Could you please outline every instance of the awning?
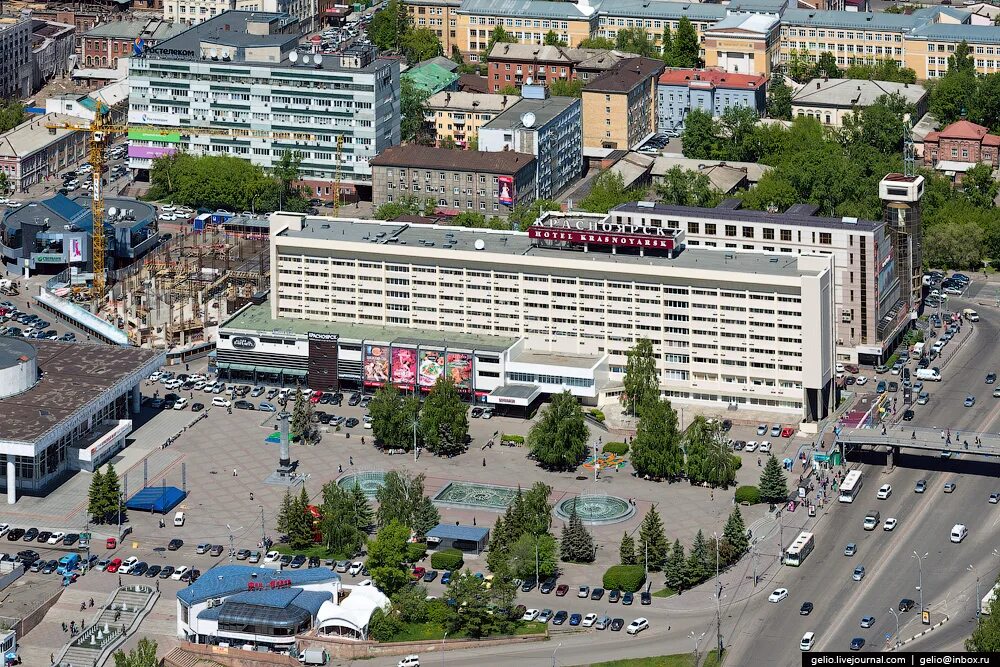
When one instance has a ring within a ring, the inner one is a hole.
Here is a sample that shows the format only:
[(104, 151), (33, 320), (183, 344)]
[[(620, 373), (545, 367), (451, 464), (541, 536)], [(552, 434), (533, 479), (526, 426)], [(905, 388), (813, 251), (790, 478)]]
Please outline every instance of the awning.
[(256, 368), (252, 365), (242, 364), (233, 363), (228, 366), (230, 370), (242, 371), (251, 372)]
[(263, 366), (255, 366), (257, 373), (280, 374), (284, 370), (279, 367)]
[(229, 369), (230, 367), (230, 363), (226, 362), (220, 362), (215, 365), (219, 369)]
[(308, 374), (306, 370), (292, 369), (282, 369), (281, 372), (287, 376), (304, 377)]

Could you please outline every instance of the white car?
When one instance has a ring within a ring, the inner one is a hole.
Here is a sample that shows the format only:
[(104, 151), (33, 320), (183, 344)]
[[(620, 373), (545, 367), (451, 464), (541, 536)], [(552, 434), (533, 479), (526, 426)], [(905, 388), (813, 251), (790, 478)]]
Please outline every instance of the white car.
[(373, 429), (373, 418), (369, 415), (365, 415), (363, 419), (363, 428), (368, 429)]
[(888, 499), (892, 492), (892, 487), (888, 484), (883, 484), (878, 490), (877, 495), (877, 499), (882, 500)]
[(635, 635), (649, 627), (648, 619), (641, 617), (634, 620), (628, 625), (626, 630), (627, 634)]
[(264, 563), (273, 563), (279, 561), (281, 557), (280, 553), (276, 551), (269, 551), (265, 556)]
[(403, 658), (397, 663), (397, 667), (420, 667), (419, 656), (417, 655), (410, 655)]
[(594, 613), (587, 613), (583, 619), (581, 625), (584, 627), (592, 627), (597, 620), (598, 616)]
[(231, 406), (231, 402), (228, 400), (220, 396), (213, 396), (211, 403), (212, 406), (221, 407), (225, 407), (227, 408)]
[(129, 574), (138, 562), (139, 558), (132, 556), (126, 559), (119, 567), (118, 572), (122, 574)]
[(171, 203), (171, 204), (161, 206), (161, 210), (169, 212), (171, 212), (175, 210), (175, 206)]
[(363, 563), (359, 561), (355, 561), (349, 568), (348, 573), (353, 576), (356, 576), (360, 574), (363, 568)]
[(860, 386), (864, 385), (868, 382), (868, 378), (866, 376), (860, 375), (858, 376), (857, 376), (855, 380), (855, 384)]
[(187, 566), (179, 566), (174, 572), (171, 576), (171, 579), (179, 581), (184, 574), (191, 569)]
[(47, 541), (47, 544), (51, 545), (55, 545), (60, 544), (66, 534), (62, 532), (54, 532)]
[(788, 590), (784, 588), (778, 588), (773, 591), (769, 596), (768, 601), (772, 603), (777, 603), (783, 600), (788, 597)]
[(149, 376), (148, 380), (152, 382), (155, 382), (159, 380), (161, 376), (161, 373), (157, 371), (153, 373)]
[(180, 397), (175, 401), (173, 410), (182, 410), (186, 408), (188, 403), (188, 399), (184, 397)]
[(759, 448), (760, 453), (769, 453), (771, 450), (771, 443), (768, 441), (761, 441)]
[(749, 452), (753, 452), (757, 450), (758, 444), (756, 441), (750, 441), (746, 442), (745, 451)]
[(539, 615), (540, 611), (537, 609), (527, 609), (522, 617), (521, 621), (532, 621), (536, 620)]
[(887, 518), (883, 526), (883, 531), (892, 531), (896, 527), (898, 522), (896, 518)]
[(0, 523), (0, 538), (8, 532), (10, 528), (9, 524), (5, 523)]

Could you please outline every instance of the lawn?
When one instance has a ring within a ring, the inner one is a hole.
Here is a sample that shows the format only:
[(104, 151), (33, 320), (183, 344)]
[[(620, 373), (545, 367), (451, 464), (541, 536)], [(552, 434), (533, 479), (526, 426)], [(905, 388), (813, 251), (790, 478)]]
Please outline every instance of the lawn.
[[(403, 629), (392, 638), (391, 642), (401, 642), (435, 640), (443, 639), (444, 631), (439, 623), (425, 622), (404, 624)], [(545, 633), (547, 624), (536, 622), (518, 623), (514, 634), (519, 636)], [(449, 633), (449, 638), (456, 639), (465, 637), (464, 633)]]
[(664, 588), (653, 593), (652, 594), (653, 597), (666, 598), (675, 595), (677, 591), (669, 587)]

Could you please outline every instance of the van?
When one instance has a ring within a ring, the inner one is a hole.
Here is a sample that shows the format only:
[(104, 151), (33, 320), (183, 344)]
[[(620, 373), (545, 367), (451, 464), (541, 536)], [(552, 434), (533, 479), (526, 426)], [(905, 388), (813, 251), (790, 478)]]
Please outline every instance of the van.
[(968, 308), (961, 311), (964, 318), (971, 322), (979, 322), (980, 318), (977, 312), (974, 309)]
[(952, 543), (958, 543), (962, 542), (968, 533), (967, 527), (963, 524), (955, 524), (951, 530), (950, 539)]
[(180, 527), (184, 525), (185, 521), (185, 514), (182, 510), (175, 513), (173, 521), (173, 525), (176, 527)]
[(810, 651), (814, 645), (815, 637), (815, 632), (809, 631), (804, 634), (800, 642), (800, 650), (805, 651)]
[(940, 382), (942, 378), (940, 371), (936, 368), (918, 368), (916, 371), (916, 377), (920, 380), (931, 380)]

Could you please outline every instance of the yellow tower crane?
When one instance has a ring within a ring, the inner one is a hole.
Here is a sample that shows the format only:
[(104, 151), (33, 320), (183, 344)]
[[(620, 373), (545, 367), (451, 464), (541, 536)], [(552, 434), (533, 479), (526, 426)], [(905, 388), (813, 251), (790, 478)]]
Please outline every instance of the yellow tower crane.
[[(66, 123), (51, 123), (46, 126), (51, 129), (67, 129), (87, 132), (89, 136), (89, 161), (92, 168), (93, 185), (92, 189), (93, 245), (92, 255), (94, 279), (91, 294), (93, 300), (99, 303), (105, 294), (106, 284), (106, 239), (104, 231), (104, 199), (102, 181), (106, 150), (111, 135), (126, 133), (131, 130), (150, 134), (192, 136), (220, 136), (234, 138), (255, 138), (317, 142), (320, 138), (314, 133), (232, 128), (177, 127), (166, 127), (112, 122), (106, 116), (103, 104), (98, 101), (94, 120), (88, 124)], [(343, 138), (337, 136), (337, 185), (339, 189), (341, 151)]]

